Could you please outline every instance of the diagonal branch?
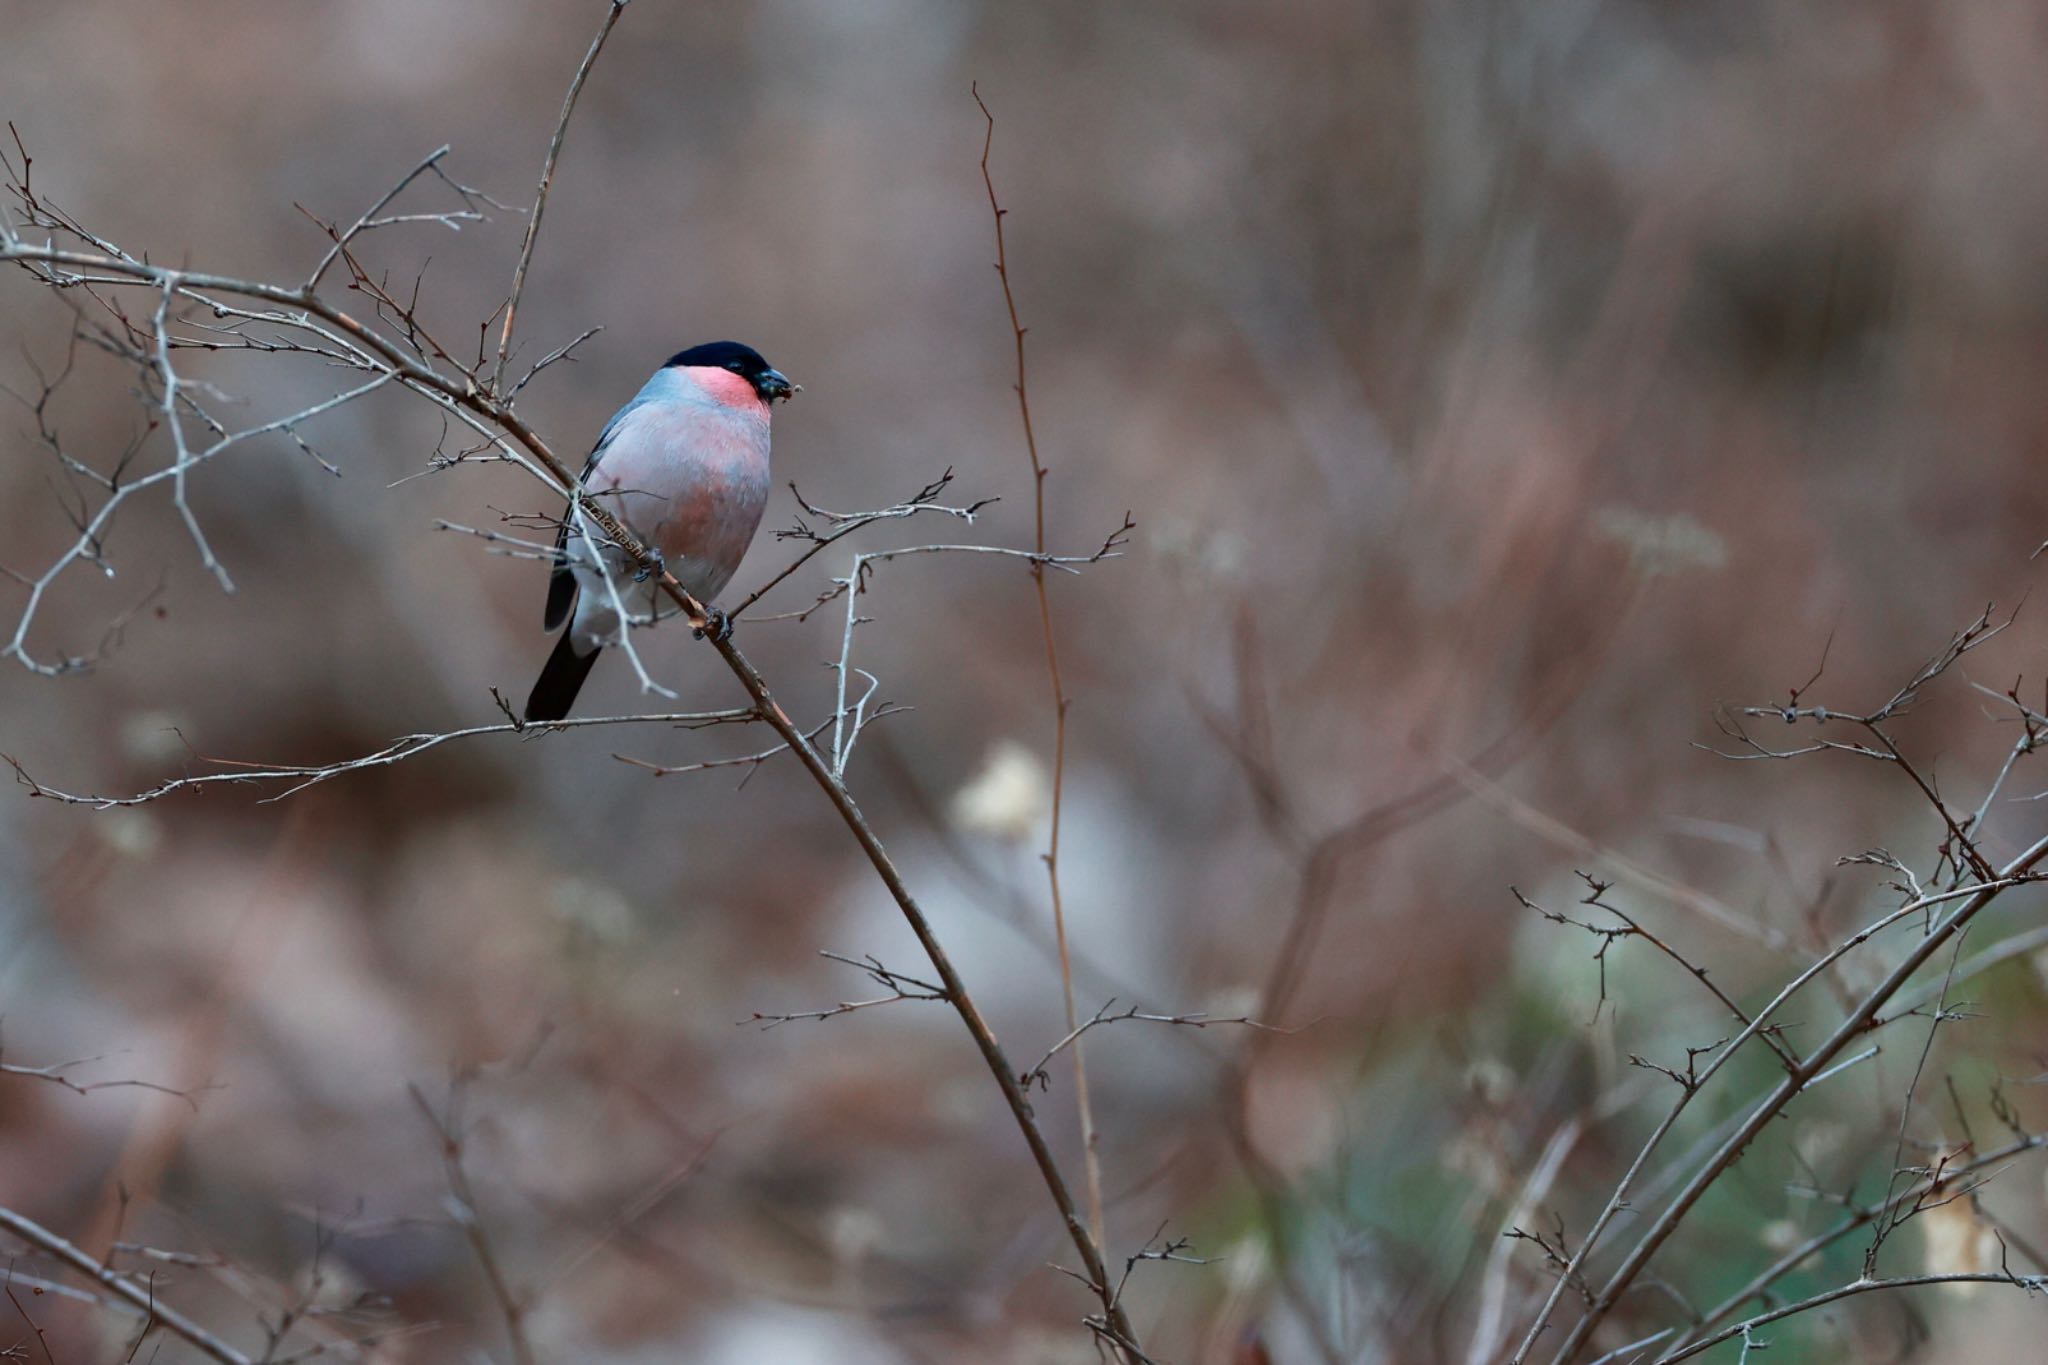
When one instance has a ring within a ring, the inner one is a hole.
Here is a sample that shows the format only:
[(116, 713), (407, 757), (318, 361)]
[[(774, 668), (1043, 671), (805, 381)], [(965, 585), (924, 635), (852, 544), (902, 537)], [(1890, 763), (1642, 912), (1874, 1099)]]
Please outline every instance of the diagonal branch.
[[(1675, 1198), (1651, 1224), (1599, 1292), (1555, 1356), (1559, 1365), (1567, 1365), (1703, 1194), (1736, 1161), (1767, 1124), (1797, 1095), (1829, 1069), (1829, 1064), (1850, 1043), (1876, 1024), (1879, 1010), (1897, 994), (1920, 967), (1958, 935), (1988, 905), (2048, 857), (2048, 837), (2042, 837), (2002, 868), (1996, 881), (1970, 889), (1966, 900), (1914, 945), (1905, 957), (1798, 1066), (1787, 1074), (1699, 1168)], [(1531, 1342), (1526, 1340), (1517, 1358), (1525, 1358)]]
[(146, 1290), (60, 1236), (12, 1210), (0, 1206), (0, 1227), (21, 1241), (40, 1250), (146, 1314), (151, 1324), (159, 1324), (210, 1358), (225, 1365), (255, 1365), (253, 1358), (240, 1352), (190, 1318), (160, 1301), (152, 1286)]

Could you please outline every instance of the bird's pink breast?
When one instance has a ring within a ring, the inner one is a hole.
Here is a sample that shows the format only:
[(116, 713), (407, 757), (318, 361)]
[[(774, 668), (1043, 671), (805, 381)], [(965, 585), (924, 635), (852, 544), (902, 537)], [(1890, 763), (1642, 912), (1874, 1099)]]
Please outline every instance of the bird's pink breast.
[[(593, 493), (614, 495), (605, 500), (634, 531), (650, 541), (681, 570), (686, 560), (694, 564), (692, 591), (715, 592), (734, 572), (755, 534), (769, 491), (769, 425), (766, 405), (754, 397), (750, 408), (702, 402), (655, 403), (630, 411), (603, 453), (587, 484)], [(734, 381), (752, 395), (750, 383), (723, 370), (711, 371)]]
[(768, 408), (751, 381), (732, 371), (720, 367), (698, 366), (680, 367), (712, 401), (726, 407), (742, 411), (767, 413)]

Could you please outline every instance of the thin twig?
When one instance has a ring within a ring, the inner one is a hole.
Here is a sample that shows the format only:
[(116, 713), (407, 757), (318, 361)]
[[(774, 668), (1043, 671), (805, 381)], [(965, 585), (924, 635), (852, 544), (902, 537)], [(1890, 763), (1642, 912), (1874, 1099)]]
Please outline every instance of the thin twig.
[(801, 569), (809, 560), (839, 540), (879, 521), (905, 518), (927, 511), (951, 515), (973, 525), (978, 512), (998, 499), (988, 497), (963, 506), (950, 506), (936, 503), (937, 496), (955, 478), (951, 467), (907, 500), (878, 510), (854, 513), (835, 512), (809, 503), (793, 482), (789, 487), (802, 510), (832, 524), (832, 531), (820, 533), (799, 519), (794, 527), (777, 533), (777, 539), (807, 541), (807, 548), (729, 611), (728, 618), (736, 620), (764, 595)]
[(2007, 1284), (2036, 1294), (2048, 1289), (2048, 1276), (2020, 1276), (2007, 1272), (1933, 1274), (1882, 1279), (1865, 1278), (1832, 1288), (1745, 1320), (1676, 1352), (1658, 1357), (1654, 1365), (1674, 1365), (1726, 1341), (1745, 1336), (1755, 1329), (1843, 1299), (1867, 1293), (1931, 1285), (1984, 1283)]
[(970, 89), (987, 127), (979, 165), (994, 223), (997, 271), (1012, 333), (1015, 362), (1014, 387), (1025, 446), (1032, 472), (1034, 505), (1034, 551), (1042, 559), (1031, 566), (1042, 632), (1045, 659), (1055, 717), (1051, 804), (1047, 849), (1044, 856), (1059, 958), (1065, 1020), (1070, 1033), (1076, 1104), (1082, 1143), (1090, 1226), (1098, 1248), (1107, 1245), (1098, 1139), (1081, 1040), (1059, 869), (1067, 738), (1067, 715), (1070, 702), (1063, 685), (1044, 562), (1047, 551), (1044, 487), (1048, 472), (1040, 459), (1029, 405), (1025, 329), (1021, 323), (1008, 269), (1003, 219), (1007, 212), (1000, 204), (989, 167), (995, 124), (993, 114), (974, 86)]
[(320, 765), (267, 765), (220, 759), (202, 760), (231, 766), (231, 770), (172, 779), (138, 793), (122, 796), (74, 794), (51, 788), (30, 775), (18, 760), (0, 753), (0, 760), (13, 768), (18, 783), (28, 788), (31, 796), (101, 809), (144, 804), (183, 790), (223, 784), (244, 784), (285, 781), (293, 785), (263, 800), (277, 802), (320, 783), (350, 773), (398, 763), (454, 741), (489, 735), (516, 734), (533, 737), (564, 730), (623, 725), (666, 725), (684, 729), (757, 722), (761, 719), (752, 709), (737, 708), (717, 711), (569, 718), (545, 722), (515, 720), (442, 732), (423, 732), (404, 736), (369, 754)]
[(1126, 1021), (1150, 1022), (1203, 1030), (1212, 1025), (1236, 1025), (1270, 1033), (1291, 1034), (1299, 1032), (1297, 1028), (1284, 1028), (1265, 1023), (1246, 1015), (1219, 1017), (1200, 1012), (1169, 1015), (1142, 1011), (1134, 1006), (1112, 1013), (1116, 1001), (1112, 998), (1048, 1049), (1035, 1066), (1020, 1077), (1027, 1087), (1035, 1084), (1042, 1089), (1049, 1085), (1047, 1068), (1060, 1052), (1076, 1045), (1083, 1035), (1098, 1027)]
[(465, 1138), (462, 1115), (464, 1082), (460, 1077), (451, 1085), (446, 1115), (437, 1113), (417, 1086), (407, 1086), (409, 1095), (440, 1141), (444, 1171), (450, 1194), (449, 1211), (472, 1249), (493, 1298), (505, 1323), (509, 1347), (516, 1365), (534, 1365), (536, 1359), (524, 1324), (531, 1304), (513, 1289), (480, 1216), (477, 1201), (465, 1167)]
[(1584, 1132), (1584, 1121), (1576, 1117), (1560, 1125), (1547, 1142), (1503, 1224), (1503, 1230), (1490, 1251), (1480, 1297), (1479, 1315), (1466, 1356), (1466, 1365), (1486, 1365), (1494, 1359), (1507, 1329), (1506, 1302), (1514, 1241), (1508, 1233), (1531, 1219), (1548, 1195), (1557, 1174)]
[(821, 1021), (877, 1006), (908, 1001), (944, 1001), (948, 998), (943, 987), (887, 968), (872, 955), (859, 959), (828, 951), (819, 954), (830, 960), (855, 967), (890, 993), (884, 996), (858, 1001), (842, 1001), (826, 1009), (785, 1013), (753, 1012), (742, 1024), (758, 1024), (764, 1031), (786, 1023), (802, 1021)]
[(389, 189), (345, 231), (337, 233), (328, 228), (333, 243), (304, 283), (307, 290), (316, 289), (327, 271), (358, 234), (373, 227), (376, 216), (416, 179), (432, 168), (451, 151), (451, 145), (445, 143), (427, 156)]
[(89, 1082), (75, 1081), (68, 1073), (73, 1069), (103, 1060), (102, 1056), (36, 1067), (0, 1062), (0, 1076), (11, 1076), (48, 1081), (83, 1097), (102, 1090), (124, 1088), (140, 1089), (176, 1098), (198, 1112), (197, 1094), (210, 1087), (189, 1090), (137, 1079), (119, 1079)]
[(556, 166), (577, 100), (605, 42), (629, 0), (610, 0), (604, 19), (571, 82), (549, 145), (533, 206), (529, 214), (510, 293), (506, 303), (491, 386), (492, 392), (500, 392), (512, 341), (517, 308), (522, 296), (544, 211), (553, 183)]
[(160, 1324), (210, 1358), (226, 1365), (255, 1365), (253, 1358), (240, 1352), (196, 1322), (161, 1301), (155, 1293), (153, 1282), (146, 1290), (60, 1236), (12, 1210), (0, 1206), (0, 1227), (30, 1246), (36, 1247), (146, 1314), (152, 1324)]

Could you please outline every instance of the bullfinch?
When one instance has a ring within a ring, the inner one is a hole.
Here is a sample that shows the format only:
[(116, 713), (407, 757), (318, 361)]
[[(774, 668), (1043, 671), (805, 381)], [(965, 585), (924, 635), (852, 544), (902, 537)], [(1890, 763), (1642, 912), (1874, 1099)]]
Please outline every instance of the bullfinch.
[[(673, 356), (604, 427), (581, 474), (581, 485), (651, 549), (690, 595), (708, 606), (735, 574), (758, 526), (769, 493), (770, 407), (798, 390), (750, 346), (722, 341), (692, 347)], [(633, 617), (654, 617), (660, 595), (653, 575), (637, 573), (629, 558), (571, 506), (558, 533), (544, 616), (545, 629), (563, 629), (524, 706), (525, 721), (542, 722), (565, 718), (602, 648), (620, 638), (620, 605)]]

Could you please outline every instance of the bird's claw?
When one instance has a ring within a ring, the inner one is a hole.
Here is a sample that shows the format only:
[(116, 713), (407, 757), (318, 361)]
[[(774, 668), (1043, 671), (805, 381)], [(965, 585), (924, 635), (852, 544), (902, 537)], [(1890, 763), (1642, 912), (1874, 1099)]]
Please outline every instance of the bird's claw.
[(693, 629), (693, 638), (702, 639), (708, 637), (715, 642), (723, 643), (732, 636), (734, 628), (733, 619), (724, 611), (715, 607), (706, 608), (706, 618), (704, 624)]
[(633, 582), (638, 583), (647, 581), (651, 578), (658, 580), (666, 575), (667, 571), (664, 557), (660, 550), (648, 546), (648, 553), (652, 563), (640, 567), (634, 575)]

